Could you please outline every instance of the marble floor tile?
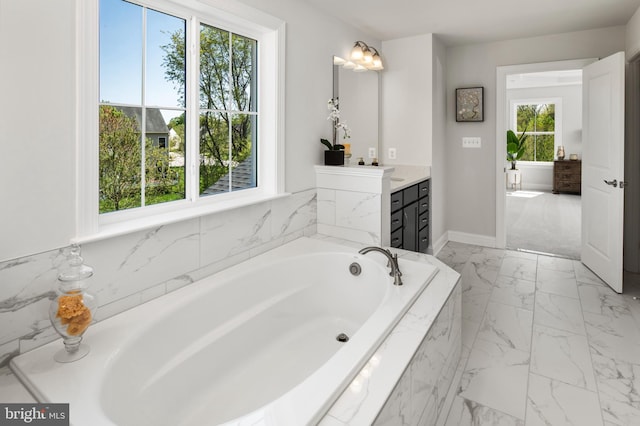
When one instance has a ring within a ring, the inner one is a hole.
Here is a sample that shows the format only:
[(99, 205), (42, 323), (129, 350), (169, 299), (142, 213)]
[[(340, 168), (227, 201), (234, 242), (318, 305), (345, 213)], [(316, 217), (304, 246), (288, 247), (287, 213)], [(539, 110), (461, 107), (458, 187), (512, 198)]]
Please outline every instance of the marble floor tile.
[(574, 271), (560, 271), (538, 268), (537, 272), (536, 287), (537, 290), (545, 292), (578, 299), (579, 297)]
[(450, 242), (438, 253), (437, 258), (455, 270), (460, 273), (463, 269), (472, 254), (481, 252), (482, 248), (477, 246), (469, 245), (460, 243)]
[(462, 290), (465, 291), (472, 289), (476, 292), (484, 292), (489, 293), (493, 289), (493, 285), (496, 280), (498, 273), (497, 267), (487, 266), (481, 263), (468, 262), (464, 267), (461, 273)]
[(478, 333), (477, 338), (499, 344), (511, 348), (529, 352), (531, 348), (531, 338), (533, 319), (533, 312), (531, 311), (503, 304), (493, 302), (489, 302), (487, 306), (486, 312)]
[(537, 324), (572, 332), (578, 334), (585, 335), (585, 329), (582, 312), (579, 300), (563, 296), (536, 291), (534, 315), (534, 323)]
[(616, 293), (608, 287), (597, 285), (578, 283), (578, 291), (580, 296), (582, 307), (584, 312), (590, 312), (598, 314), (618, 316), (632, 313), (624, 297)]
[(543, 425), (547, 426), (551, 425), (556, 426), (568, 425), (583, 426), (599, 426), (604, 424), (600, 410), (600, 406), (597, 393), (534, 374), (530, 374), (527, 406), (526, 425), (531, 426)]
[(505, 250), (505, 254), (504, 257), (512, 257), (531, 260), (537, 261), (538, 255), (536, 254), (524, 251), (512, 250)]
[(462, 318), (471, 321), (480, 322), (484, 315), (491, 293), (475, 293), (471, 291), (462, 291)]
[(574, 260), (573, 263), (574, 269), (576, 276), (576, 281), (583, 283), (599, 285), (606, 286), (606, 284), (594, 273), (589, 269), (580, 261)]
[(534, 281), (536, 280), (536, 269), (537, 262), (536, 260), (520, 257), (505, 256), (498, 274), (500, 275)]
[(640, 332), (634, 319), (631, 315), (622, 315), (617, 317), (592, 313), (590, 312), (584, 312), (584, 319), (588, 338), (591, 351), (594, 355), (598, 355), (615, 360), (633, 364), (639, 363), (640, 357)]
[(632, 364), (618, 361), (595, 354), (593, 356), (593, 362), (600, 395), (605, 396), (611, 400), (627, 405), (640, 410), (640, 364)]
[(498, 277), (494, 285), (490, 299), (491, 301), (505, 304), (532, 311), (534, 307), (535, 282), (521, 279), (504, 276), (498, 276)]
[(626, 403), (614, 399), (602, 393), (600, 395), (600, 402), (602, 410), (602, 414), (604, 421), (608, 424), (620, 426), (634, 426), (640, 424), (640, 409)]
[(454, 399), (445, 426), (472, 426), (481, 425), (504, 426), (524, 426), (523, 420), (514, 417), (482, 405), (478, 403), (458, 396)]
[(530, 372), (592, 391), (597, 391), (588, 343), (585, 336), (543, 326), (535, 325), (533, 331), (531, 362)]
[(477, 338), (460, 381), (459, 396), (523, 420), (525, 415), (527, 384), (529, 365), (529, 353), (482, 340)]
[(546, 256), (538, 256), (538, 268), (558, 271), (569, 272), (574, 272), (573, 261), (569, 259), (557, 257)]

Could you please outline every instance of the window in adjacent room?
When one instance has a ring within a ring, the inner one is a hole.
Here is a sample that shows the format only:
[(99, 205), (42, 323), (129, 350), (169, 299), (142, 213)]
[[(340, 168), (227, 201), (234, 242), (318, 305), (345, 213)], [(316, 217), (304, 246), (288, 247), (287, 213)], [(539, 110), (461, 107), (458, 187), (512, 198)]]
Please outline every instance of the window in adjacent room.
[(537, 103), (516, 103), (515, 106), (514, 116), (515, 120), (514, 127), (518, 136), (524, 131), (528, 136), (525, 144), (526, 148), (520, 161), (544, 162), (552, 162), (554, 159), (555, 147), (557, 142), (556, 137), (556, 103), (546, 102), (541, 102)]

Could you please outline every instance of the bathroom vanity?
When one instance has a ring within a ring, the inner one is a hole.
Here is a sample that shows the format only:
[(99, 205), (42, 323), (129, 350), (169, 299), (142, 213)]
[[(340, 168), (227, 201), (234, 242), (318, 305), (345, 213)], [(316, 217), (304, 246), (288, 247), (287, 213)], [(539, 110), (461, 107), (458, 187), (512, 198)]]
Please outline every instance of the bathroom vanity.
[(400, 248), (416, 252), (426, 253), (429, 245), (429, 203), (430, 179), (425, 179), (404, 189), (398, 190), (391, 194), (391, 238), (390, 245), (395, 248)]

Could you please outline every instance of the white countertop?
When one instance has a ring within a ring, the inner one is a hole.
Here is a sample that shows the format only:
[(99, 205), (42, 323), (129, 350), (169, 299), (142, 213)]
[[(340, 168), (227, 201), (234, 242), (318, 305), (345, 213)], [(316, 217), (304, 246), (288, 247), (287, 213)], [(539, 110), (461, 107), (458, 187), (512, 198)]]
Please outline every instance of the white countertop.
[(393, 165), (394, 170), (391, 179), (391, 187), (390, 189), (392, 193), (408, 187), (414, 184), (429, 178), (431, 177), (431, 166), (398, 165)]

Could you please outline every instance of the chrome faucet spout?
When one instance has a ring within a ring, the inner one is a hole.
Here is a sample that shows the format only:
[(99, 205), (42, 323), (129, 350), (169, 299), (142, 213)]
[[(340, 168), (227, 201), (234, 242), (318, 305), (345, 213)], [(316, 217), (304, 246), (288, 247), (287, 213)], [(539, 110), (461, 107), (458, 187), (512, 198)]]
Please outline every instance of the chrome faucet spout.
[(401, 278), (402, 274), (399, 267), (397, 254), (392, 254), (389, 250), (374, 246), (370, 246), (364, 248), (359, 251), (360, 254), (366, 254), (370, 252), (378, 252), (386, 256), (388, 260), (388, 266), (390, 267), (390, 271), (389, 275), (394, 278), (394, 285), (399, 286), (403, 284)]

